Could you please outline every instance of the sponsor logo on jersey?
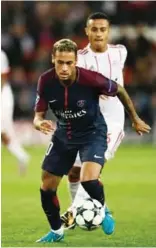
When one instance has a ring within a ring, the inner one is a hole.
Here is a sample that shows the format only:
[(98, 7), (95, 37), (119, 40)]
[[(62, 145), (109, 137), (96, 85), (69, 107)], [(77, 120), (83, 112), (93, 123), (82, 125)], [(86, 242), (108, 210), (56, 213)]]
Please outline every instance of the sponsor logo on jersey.
[(64, 119), (73, 119), (80, 118), (85, 115), (86, 115), (87, 112), (84, 108), (83, 110), (76, 112), (71, 111), (73, 110), (61, 110), (57, 111), (57, 110), (54, 112), (57, 118), (61, 118), (60, 117)]

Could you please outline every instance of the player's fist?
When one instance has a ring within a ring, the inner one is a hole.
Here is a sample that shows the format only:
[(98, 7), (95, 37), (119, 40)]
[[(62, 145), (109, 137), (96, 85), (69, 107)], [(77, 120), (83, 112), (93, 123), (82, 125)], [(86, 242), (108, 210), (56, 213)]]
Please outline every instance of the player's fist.
[(139, 118), (138, 118), (133, 122), (132, 126), (139, 135), (142, 135), (144, 133), (149, 133), (151, 129), (151, 127), (142, 120)]
[(41, 131), (42, 133), (47, 134), (48, 134), (55, 130), (55, 126), (54, 126), (52, 121), (48, 120), (43, 120), (39, 122), (38, 125), (37, 129)]

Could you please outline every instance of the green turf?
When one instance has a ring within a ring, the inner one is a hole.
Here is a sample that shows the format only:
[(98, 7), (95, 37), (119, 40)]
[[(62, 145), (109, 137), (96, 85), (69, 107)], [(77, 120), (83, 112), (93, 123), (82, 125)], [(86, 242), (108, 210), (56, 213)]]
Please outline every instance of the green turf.
[[(42, 245), (45, 247), (77, 246), (82, 247), (122, 246), (156, 246), (156, 148), (148, 146), (136, 147), (125, 146), (120, 148), (114, 160), (110, 161), (103, 171), (102, 178), (105, 185), (105, 189), (107, 198), (107, 202), (114, 214), (116, 221), (116, 228), (115, 233), (111, 236), (107, 236), (102, 232), (101, 228), (95, 231), (90, 232), (79, 229), (78, 227), (74, 230), (66, 231), (64, 241), (59, 243)], [(39, 193), (40, 179), (40, 164), (42, 160), (45, 148), (41, 147), (31, 147), (28, 150), (32, 157), (31, 163), (26, 177), (21, 179), (18, 175), (16, 165), (16, 160), (3, 147), (2, 152), (2, 246), (13, 247), (38, 247), (42, 244), (36, 244), (35, 240), (39, 238), (47, 232), (49, 228), (44, 215), (40, 206), (40, 197)], [(65, 178), (64, 177), (59, 190), (59, 194), (61, 206), (61, 210), (64, 211), (68, 205), (70, 201)]]

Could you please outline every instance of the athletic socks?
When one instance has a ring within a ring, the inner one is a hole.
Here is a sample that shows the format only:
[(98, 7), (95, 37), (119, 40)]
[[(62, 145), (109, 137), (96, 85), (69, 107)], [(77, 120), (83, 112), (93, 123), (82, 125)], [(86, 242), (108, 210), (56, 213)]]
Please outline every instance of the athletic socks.
[(80, 185), (80, 181), (76, 182), (70, 182), (69, 180), (69, 188), (72, 201), (73, 204), (76, 195), (79, 187)]
[(64, 231), (64, 229), (62, 225), (58, 230), (55, 230), (51, 229), (52, 232), (58, 234), (59, 235), (63, 235)]
[(80, 201), (84, 200), (90, 197), (81, 184), (80, 184), (77, 191), (76, 195), (72, 204), (71, 209), (74, 208), (76, 208)]
[(104, 205), (105, 199), (103, 185), (98, 179), (94, 180), (93, 180), (82, 182), (81, 183), (86, 192), (90, 195), (90, 197), (97, 200), (103, 205)]
[(47, 217), (49, 223), (53, 231), (58, 230), (61, 228), (60, 210), (59, 202), (56, 193), (56, 191), (49, 190), (45, 191), (41, 189), (40, 188), (41, 199), (42, 207)]

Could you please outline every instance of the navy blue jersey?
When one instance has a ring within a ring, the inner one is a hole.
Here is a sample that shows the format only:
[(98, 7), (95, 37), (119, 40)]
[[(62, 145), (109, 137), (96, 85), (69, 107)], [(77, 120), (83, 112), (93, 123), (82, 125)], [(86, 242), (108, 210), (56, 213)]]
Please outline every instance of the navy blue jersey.
[(57, 129), (55, 132), (54, 136), (66, 143), (76, 143), (81, 144), (87, 141), (91, 138), (93, 133), (100, 131), (107, 132), (107, 129), (105, 121), (100, 111), (99, 104), (99, 95), (103, 94), (110, 96), (115, 96), (117, 93), (117, 84), (113, 81), (96, 72), (90, 71), (82, 68), (76, 67), (77, 71), (77, 76), (75, 82), (71, 85), (67, 87), (63, 86), (60, 82), (54, 68), (51, 69), (42, 74), (39, 79), (37, 91), (37, 96), (35, 110), (37, 112), (46, 112), (49, 106), (57, 118)]

